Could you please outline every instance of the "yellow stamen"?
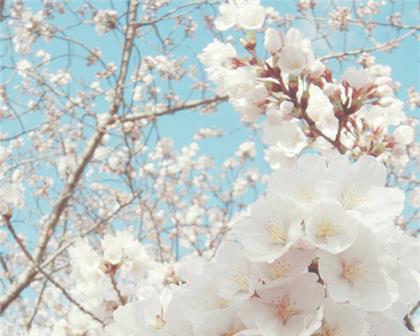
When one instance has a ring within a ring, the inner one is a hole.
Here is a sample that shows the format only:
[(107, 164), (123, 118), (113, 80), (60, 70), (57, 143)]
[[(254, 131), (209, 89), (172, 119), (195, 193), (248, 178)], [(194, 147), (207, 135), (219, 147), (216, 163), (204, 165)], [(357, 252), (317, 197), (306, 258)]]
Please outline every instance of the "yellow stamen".
[(273, 277), (277, 279), (286, 277), (290, 272), (291, 265), (287, 263), (278, 261), (273, 264), (271, 268), (271, 272), (273, 276)]
[(302, 190), (299, 194), (300, 198), (305, 202), (307, 203), (311, 203), (315, 198), (315, 194), (313, 190), (308, 189), (306, 190)]
[(319, 222), (317, 226), (317, 232), (316, 237), (320, 239), (323, 239), (328, 238), (335, 235), (339, 232), (339, 226), (333, 223), (331, 219), (327, 218), (322, 218)]
[(295, 309), (293, 304), (290, 301), (289, 297), (286, 295), (277, 303), (275, 303), (274, 307), (277, 314), (280, 318), (284, 326), (287, 322), (291, 317), (300, 313), (300, 311)]
[(238, 267), (238, 269), (234, 272), (232, 277), (231, 279), (238, 287), (240, 291), (242, 291), (247, 292), (249, 289), (249, 280), (247, 275), (243, 267)]
[(347, 209), (352, 209), (362, 204), (366, 201), (366, 194), (359, 191), (355, 190), (354, 186), (349, 185), (342, 194), (342, 203), (344, 208)]
[(342, 277), (353, 285), (358, 281), (360, 280), (363, 275), (364, 271), (361, 260), (355, 259), (351, 261), (343, 261), (342, 266)]
[(287, 234), (283, 228), (278, 225), (273, 224), (269, 222), (266, 226), (266, 230), (270, 236), (272, 242), (277, 243), (284, 245), (287, 243)]

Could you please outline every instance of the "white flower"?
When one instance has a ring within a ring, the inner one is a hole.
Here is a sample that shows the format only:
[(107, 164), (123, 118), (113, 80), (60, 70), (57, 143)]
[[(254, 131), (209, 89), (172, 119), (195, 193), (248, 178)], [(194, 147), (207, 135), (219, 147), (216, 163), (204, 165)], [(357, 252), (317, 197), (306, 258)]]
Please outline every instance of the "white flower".
[(93, 18), (94, 24), (95, 22), (96, 27), (95, 27), (98, 34), (101, 35), (106, 33), (116, 28), (117, 23), (118, 15), (117, 11), (113, 10), (107, 10), (109, 9), (105, 10), (99, 10), (95, 15)]
[(22, 185), (17, 183), (7, 183), (0, 185), (0, 215), (12, 214), (14, 208), (19, 208), (23, 207), (24, 203), (24, 199), (23, 197), (24, 193), (24, 189)]
[(128, 235), (123, 232), (118, 231), (116, 236), (109, 234), (105, 235), (101, 243), (102, 248), (104, 253), (105, 260), (113, 264), (117, 264), (122, 261), (125, 254), (124, 250), (129, 242), (130, 243), (132, 238)]
[(93, 333), (98, 332), (102, 329), (100, 324), (94, 320), (88, 315), (84, 313), (77, 308), (73, 306), (67, 316), (68, 321), (64, 327), (62, 322), (62, 327), (64, 330), (63, 336), (67, 336), (69, 328), (73, 333), (79, 334), (83, 334), (88, 331)]
[(368, 110), (363, 113), (364, 118), (371, 127), (386, 130), (390, 126), (396, 126), (405, 121), (407, 117), (403, 110), (404, 103), (397, 99), (393, 99), (391, 104), (385, 107), (382, 107), (378, 105), (374, 105)]
[(178, 286), (180, 287), (173, 288), (174, 290), (171, 297), (169, 302), (167, 304), (166, 310), (164, 316), (164, 322), (165, 324), (162, 330), (162, 335), (179, 336), (194, 336), (192, 322), (184, 315), (182, 310), (182, 306), (184, 295), (186, 291), (186, 288)]
[(234, 108), (241, 113), (241, 119), (244, 123), (248, 123), (252, 124), (256, 123), (256, 122), (261, 115), (263, 111), (262, 108), (245, 98), (239, 98), (233, 101), (232, 101)]
[(289, 279), (298, 275), (304, 272), (314, 259), (316, 255), (316, 253), (314, 249), (291, 248), (291, 249), (279, 258), (275, 260), (271, 263), (258, 263), (256, 266), (258, 270), (261, 274), (261, 277), (264, 283), (269, 283), (273, 281)]
[(280, 195), (286, 195), (305, 206), (326, 197), (327, 193), (326, 187), (324, 182), (326, 178), (326, 174), (327, 168), (325, 159), (318, 155), (305, 155), (300, 157), (295, 166), (288, 168), (281, 168), (271, 175), (268, 182), (269, 193)]
[(183, 280), (187, 282), (193, 282), (195, 278), (203, 274), (205, 263), (204, 258), (198, 256), (193, 254), (187, 254), (186, 256), (182, 257), (178, 264), (175, 266), (177, 275)]
[(114, 322), (104, 328), (108, 336), (153, 336), (157, 335), (152, 329), (152, 328), (146, 325), (144, 312), (142, 307), (140, 303), (136, 302), (130, 302), (123, 306), (118, 307), (113, 314), (114, 318)]
[(251, 30), (256, 30), (260, 29), (263, 25), (265, 20), (265, 9), (259, 4), (259, 0), (243, 0), (239, 2), (237, 7), (238, 9), (237, 23), (242, 29)]
[(281, 70), (286, 73), (293, 75), (298, 75), (305, 67), (308, 63), (307, 57), (305, 53), (300, 48), (293, 46), (288, 46), (284, 47), (279, 55), (278, 64)]
[(296, 161), (296, 157), (293, 156), (291, 157), (285, 155), (283, 150), (280, 148), (276, 146), (269, 146), (268, 148), (264, 150), (264, 158), (269, 164), (271, 168), (271, 169), (275, 170), (286, 167), (291, 167), (295, 165)]
[(365, 314), (364, 312), (349, 304), (337, 304), (330, 300), (326, 300), (323, 309), (323, 319), (321, 328), (316, 335), (329, 336), (365, 336), (369, 326), (365, 319)]
[(370, 314), (366, 317), (369, 324), (369, 329), (368, 336), (390, 335), (395, 336), (413, 336), (418, 335), (418, 333), (409, 331), (402, 321), (394, 320), (387, 317), (382, 314), (374, 313), (376, 314)]
[(241, 0), (233, 1), (231, 0), (226, 3), (221, 4), (219, 7), (220, 16), (215, 21), (215, 25), (217, 29), (223, 31), (231, 28), (236, 25), (243, 29), (250, 30), (257, 30), (263, 26), (265, 19), (265, 9), (260, 4), (260, 0)]
[(292, 47), (296, 48), (300, 50), (305, 54), (308, 65), (310, 64), (314, 61), (313, 50), (312, 52), (311, 42), (308, 38), (304, 38), (304, 37), (300, 30), (299, 30), (295, 28), (290, 28), (286, 35), (286, 40), (285, 45), (289, 47)]
[(24, 78), (28, 77), (28, 73), (32, 70), (32, 64), (28, 61), (24, 59), (20, 59), (16, 64), (16, 69), (19, 75), (23, 77)]
[(302, 231), (301, 224), (303, 217), (303, 212), (292, 199), (285, 197), (271, 195), (267, 195), (256, 201), (251, 207), (251, 215), (243, 219), (236, 223), (233, 229), (237, 238), (244, 248), (246, 254), (250, 260), (254, 261), (271, 262), (285, 254), (296, 241), (302, 237)]
[(343, 75), (343, 76), (342, 80), (347, 82), (351, 87), (358, 90), (370, 84), (370, 77), (368, 72), (364, 69), (358, 69), (354, 67), (349, 67), (351, 68), (347, 68)]
[(327, 200), (322, 200), (312, 207), (309, 220), (305, 221), (305, 229), (309, 242), (315, 246), (331, 253), (338, 253), (343, 251), (349, 247), (356, 239), (359, 225), (358, 221), (346, 213), (339, 202)]
[(394, 218), (401, 213), (404, 206), (404, 193), (398, 189), (385, 187), (386, 177), (386, 167), (375, 158), (370, 156), (365, 156), (361, 158), (355, 163), (351, 164), (345, 156), (337, 156), (329, 161), (327, 173), (328, 179), (334, 182), (330, 187), (330, 196), (340, 202), (346, 210), (355, 210), (361, 213), (365, 219), (364, 223), (373, 227), (377, 224), (382, 224), (391, 223)]
[(325, 128), (331, 127), (336, 132), (337, 120), (334, 115), (333, 107), (325, 93), (317, 86), (311, 85), (309, 89), (309, 98), (308, 102), (307, 113), (310, 118), (317, 123), (317, 126), (325, 132)]
[(297, 155), (305, 148), (307, 144), (307, 140), (302, 130), (297, 123), (290, 122), (285, 124), (270, 126), (272, 125), (265, 124), (263, 128), (263, 133), (262, 137), (265, 144), (274, 145), (280, 150), (288, 157), (293, 157)]
[(329, 297), (334, 301), (340, 303), (348, 301), (363, 310), (370, 311), (381, 311), (391, 306), (398, 296), (398, 287), (381, 266), (377, 258), (373, 235), (366, 229), (361, 231), (357, 240), (351, 247), (339, 254), (335, 255), (325, 252), (320, 253), (319, 268), (319, 272), (321, 277), (325, 282)]
[(272, 336), (277, 335), (292, 336), (299, 335), (308, 325), (311, 319), (323, 302), (324, 296), (324, 291), (321, 285), (317, 281), (318, 277), (312, 273), (306, 273), (294, 278), (285, 283), (269, 285), (259, 290), (258, 293), (263, 304), (256, 306), (255, 317), (255, 322), (262, 336)]
[(145, 324), (151, 327), (156, 330), (160, 330), (164, 328), (166, 324), (165, 320), (166, 316), (166, 309), (168, 305), (172, 298), (172, 291), (168, 288), (164, 288), (159, 295), (155, 288), (149, 285), (141, 287), (138, 292), (139, 302), (141, 303), (141, 307), (143, 311)]
[(223, 78), (223, 82), (219, 82), (219, 88), (224, 94), (228, 94), (230, 98), (235, 99), (244, 97), (248, 99), (252, 97), (254, 92), (256, 88), (257, 83), (255, 74), (245, 67), (242, 67), (235, 70), (227, 70)]
[(273, 54), (280, 50), (284, 45), (284, 41), (285, 37), (284, 37), (283, 33), (271, 28), (269, 28), (265, 31), (264, 40), (264, 46), (267, 51)]
[(216, 254), (215, 263), (211, 265), (212, 273), (215, 278), (216, 287), (219, 296), (227, 299), (231, 299), (235, 296), (239, 295), (243, 298), (250, 297), (254, 292), (256, 281), (256, 277), (252, 275), (250, 264), (246, 257), (245, 257), (243, 248), (237, 243), (225, 241), (220, 245)]
[(235, 48), (229, 43), (223, 43), (216, 39), (208, 45), (198, 57), (201, 63), (207, 68), (215, 68), (225, 66), (228, 64), (229, 60), (237, 56)]
[(272, 126), (282, 124), (282, 123), (290, 118), (290, 116), (294, 109), (294, 105), (292, 102), (285, 100), (278, 105), (277, 103), (269, 103), (266, 108), (266, 115), (268, 120), (267, 124)]
[(142, 99), (142, 97), (143, 87), (139, 85), (138, 85), (134, 88), (133, 93), (133, 99), (134, 101), (138, 101)]
[(414, 140), (415, 136), (414, 129), (411, 127), (407, 125), (401, 125), (394, 130), (393, 134), (397, 142), (401, 144), (407, 145), (411, 144)]
[(234, 2), (230, 1), (227, 3), (222, 3), (219, 7), (220, 16), (216, 18), (215, 22), (215, 26), (217, 29), (222, 31), (227, 30), (231, 28), (236, 24), (237, 16), (237, 8)]
[(326, 68), (324, 64), (317, 60), (318, 61), (313, 62), (311, 66), (308, 68), (309, 74), (310, 72), (311, 77), (315, 78), (319, 78), (324, 72)]
[(56, 73), (51, 75), (50, 80), (53, 83), (61, 84), (65, 85), (69, 83), (71, 79), (71, 75), (69, 73), (62, 70), (60, 70)]
[(233, 330), (238, 331), (240, 325), (242, 325), (232, 306), (230, 301), (223, 298), (217, 295), (217, 291), (212, 278), (206, 278), (202, 277), (199, 282), (188, 289), (181, 299), (181, 310), (192, 323), (193, 327), (194, 335), (210, 336), (227, 334)]
[(251, 141), (246, 141), (241, 144), (235, 154), (240, 158), (245, 159), (249, 158), (253, 158), (256, 156), (256, 152), (255, 143)]

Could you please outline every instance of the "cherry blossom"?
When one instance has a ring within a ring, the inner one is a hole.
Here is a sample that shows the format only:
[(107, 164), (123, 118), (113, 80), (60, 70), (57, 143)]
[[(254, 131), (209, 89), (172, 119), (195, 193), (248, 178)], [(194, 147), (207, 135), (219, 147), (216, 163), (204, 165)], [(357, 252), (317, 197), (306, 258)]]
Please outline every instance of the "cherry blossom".
[(216, 28), (223, 31), (231, 28), (236, 25), (243, 29), (254, 30), (261, 28), (265, 19), (265, 9), (260, 4), (260, 0), (230, 0), (226, 3), (219, 5), (220, 16), (215, 21)]
[(347, 301), (364, 310), (371, 311), (380, 311), (389, 307), (398, 298), (398, 288), (396, 284), (389, 276), (379, 263), (377, 255), (378, 251), (372, 248), (371, 243), (373, 239), (372, 234), (367, 231), (359, 234), (359, 238), (350, 248), (336, 255), (325, 253), (320, 254), (319, 269), (321, 278), (325, 281), (328, 292), (333, 301), (341, 303)]
[[(258, 200), (251, 208), (251, 212), (250, 216), (239, 221), (234, 227), (234, 231), (239, 241), (244, 247), (246, 255), (253, 261), (264, 261), (271, 262), (280, 257), (288, 251), (292, 245), (300, 239), (303, 234), (301, 224), (304, 214), (303, 210), (290, 198), (277, 196), (267, 196)], [(276, 212), (279, 207), (283, 208), (282, 212)]]
[[(405, 46), (419, 31), (408, 14), (385, 1), (335, 5), (312, 0), (300, 0), (287, 6), (256, 0), (196, 1), (177, 3), (166, 0), (152, 0), (105, 3), (44, 1), (38, 5), (22, 0), (0, 3), (0, 20), (4, 25), (3, 80), (0, 91), (0, 197), (0, 335), (169, 336), (345, 336), (414, 335), (419, 328), (420, 273), (418, 230), (419, 183), (417, 170), (420, 148), (416, 136), (419, 124), (414, 110), (419, 104), (416, 89), (398, 81), (383, 54)], [(409, 91), (406, 100), (400, 89)]]

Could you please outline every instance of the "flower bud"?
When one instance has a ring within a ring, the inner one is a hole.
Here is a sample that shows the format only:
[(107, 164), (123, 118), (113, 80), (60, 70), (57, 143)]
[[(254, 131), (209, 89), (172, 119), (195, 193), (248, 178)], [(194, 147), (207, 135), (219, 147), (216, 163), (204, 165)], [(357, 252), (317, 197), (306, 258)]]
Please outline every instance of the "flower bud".
[(288, 114), (292, 112), (294, 108), (294, 104), (292, 102), (288, 101), (283, 101), (280, 105), (280, 110), (282, 114)]
[(412, 143), (414, 139), (414, 132), (413, 128), (407, 125), (402, 125), (400, 126), (394, 130), (393, 134), (397, 142), (401, 144), (408, 145)]
[(274, 29), (270, 28), (268, 28), (265, 33), (264, 40), (264, 46), (267, 51), (273, 54), (280, 50), (283, 47), (284, 43), (284, 37), (282, 33)]
[(325, 65), (319, 61), (315, 61), (309, 68), (309, 74), (314, 78), (318, 78), (324, 73), (325, 69)]

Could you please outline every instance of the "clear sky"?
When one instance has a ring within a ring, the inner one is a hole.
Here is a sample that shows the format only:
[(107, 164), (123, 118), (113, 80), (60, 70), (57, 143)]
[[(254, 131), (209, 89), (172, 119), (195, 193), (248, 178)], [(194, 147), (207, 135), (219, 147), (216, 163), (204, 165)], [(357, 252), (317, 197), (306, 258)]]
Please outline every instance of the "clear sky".
[[(229, 103), (220, 104), (217, 111), (207, 116), (194, 111), (182, 111), (173, 116), (165, 116), (158, 120), (159, 135), (173, 138), (178, 149), (190, 143), (193, 135), (200, 127), (216, 127), (224, 130), (224, 136), (220, 138), (211, 138), (200, 142), (201, 152), (211, 155), (220, 164), (227, 158), (232, 156), (241, 143), (248, 140), (258, 140), (255, 134), (240, 122), (238, 113), (234, 111)], [(415, 38), (409, 38), (402, 43), (400, 47), (390, 53), (374, 52), (377, 62), (389, 65), (393, 70), (393, 78), (401, 83), (400, 98), (405, 101), (408, 88), (412, 86), (419, 88), (419, 47)], [(105, 62), (113, 62), (118, 66), (122, 47), (122, 39), (111, 32), (101, 36), (97, 35), (93, 26), (79, 25), (68, 30), (68, 36), (79, 40), (91, 48), (101, 48)], [(172, 54), (174, 57), (187, 56), (186, 64), (197, 67), (198, 63), (196, 57), (214, 37), (212, 33), (203, 28), (203, 23), (196, 14), (198, 28), (195, 37), (189, 42), (174, 50)], [(345, 40), (347, 50), (363, 47), (367, 44), (365, 34), (358, 28), (351, 26), (348, 32), (336, 32), (331, 35), (330, 42), (334, 50), (341, 51)], [(89, 83), (94, 80), (95, 69), (87, 67), (82, 60), (74, 59), (71, 65), (72, 76), (77, 76), (70, 90), (73, 93), (82, 88), (76, 84), (79, 79)], [(23, 57), (33, 62), (40, 62), (35, 55), (37, 50), (44, 49), (53, 55), (61, 55), (66, 53), (68, 46), (64, 41), (47, 42), (41, 40), (34, 45), (33, 54)], [(263, 5), (274, 7), (282, 16), (298, 15), (294, 0), (262, 1)], [(405, 1), (403, 21), (410, 25), (419, 25), (417, 1)], [(139, 44), (139, 52), (142, 57), (148, 55), (157, 55), (156, 41), (149, 41)], [(6, 132), (11, 135), (21, 132), (23, 128), (17, 123), (3, 122), (0, 127), (2, 132)], [(191, 80), (184, 80), (176, 84), (176, 91), (179, 96), (186, 97), (190, 91)], [(390, 36), (395, 36), (395, 32), (384, 27), (376, 32), (371, 38), (379, 42), (383, 41)], [(321, 18), (328, 19), (327, 0), (319, 0), (314, 13)], [(375, 17), (379, 22), (387, 22), (387, 18), (393, 11), (400, 10), (397, 0), (395, 7), (387, 4), (382, 14)], [(23, 119), (27, 129), (43, 121), (39, 114), (28, 114)], [(301, 29), (312, 38), (317, 38), (316, 32), (302, 19), (293, 26)], [(64, 27), (74, 24), (72, 13), (56, 17), (55, 23)], [(48, 66), (49, 72), (68, 66), (65, 57), (59, 57)], [(267, 173), (268, 169), (262, 158), (263, 154), (262, 146), (258, 144), (258, 156), (255, 165)], [(315, 51), (320, 56), (329, 51), (321, 38), (314, 42)], [(95, 112), (102, 113), (107, 110), (108, 103), (103, 99), (96, 104)], [(336, 77), (340, 77), (342, 69), (338, 63), (331, 63)], [(125, 6), (125, 1), (114, 1), (115, 9), (120, 13)], [(40, 2), (34, 1), (26, 3), (35, 13), (39, 8)], [(222, 34), (225, 38), (230, 35), (237, 41), (240, 34), (231, 30)], [(109, 8), (109, 1), (93, 1), (100, 8)], [(11, 90), (13, 99), (20, 100), (24, 103), (26, 99)], [(163, 32), (171, 30), (173, 22), (169, 20), (167, 26), (162, 27)], [(139, 58), (137, 53), (133, 54), (132, 67), (136, 66)], [(334, 1), (337, 6), (342, 5), (351, 5), (351, 1)], [(177, 6), (184, 1), (173, 1), (171, 6)], [(175, 39), (181, 40), (182, 33), (173, 35)], [(78, 1), (72, 1), (69, 5), (77, 7)], [(162, 80), (162, 91), (165, 92), (166, 85)], [(11, 84), (15, 84), (20, 80), (17, 76)], [(15, 61), (21, 57), (15, 54)], [(209, 14), (213, 14), (209, 8)]]
[[(169, 136), (174, 138), (178, 147), (190, 142), (194, 133), (201, 127), (219, 127), (226, 130), (226, 136), (222, 140), (214, 139), (203, 141), (202, 145), (203, 151), (212, 155), (221, 160), (233, 153), (241, 142), (253, 136), (241, 124), (237, 113), (233, 111), (230, 105), (227, 103), (219, 106), (218, 111), (209, 116), (204, 116), (198, 113), (182, 112), (174, 116), (167, 116), (159, 120), (159, 125), (162, 136)], [(418, 65), (420, 54), (418, 44), (415, 38), (409, 38), (402, 43), (400, 47), (390, 53), (377, 52), (373, 53), (379, 63), (390, 65), (393, 70), (393, 78), (401, 83), (401, 88), (399, 95), (404, 101), (407, 96), (407, 90), (410, 86), (419, 87), (420, 69)], [(99, 37), (92, 26), (88, 28), (83, 25), (69, 30), (72, 37), (76, 37), (91, 48), (96, 47), (102, 49), (105, 61), (112, 61), (119, 65), (122, 41), (115, 38), (115, 34), (109, 33)], [(184, 55), (190, 57), (186, 64), (197, 65), (195, 57), (215, 37), (202, 27), (203, 23), (198, 19), (198, 31), (191, 43), (184, 44), (173, 53), (174, 57)], [(347, 49), (354, 49), (366, 44), (366, 39), (359, 28), (355, 29), (351, 28), (349, 32), (337, 32), (331, 35), (331, 45), (338, 51), (342, 50), (343, 41), (347, 39)], [(297, 14), (295, 0), (278, 0), (276, 1), (261, 1), (264, 5), (271, 6), (284, 16)], [(404, 22), (411, 25), (419, 24), (417, 10), (418, 2), (413, 0), (405, 2), (404, 15)], [(93, 81), (94, 70), (86, 67), (84, 63), (76, 60), (71, 66), (73, 74), (77, 74), (79, 80)], [(42, 42), (35, 44), (33, 55), (38, 49), (43, 48), (52, 54), (59, 54), (65, 52), (67, 46), (64, 42), (58, 43)], [(328, 17), (327, 6), (328, 0), (320, 0), (314, 12), (321, 17)], [(317, 36), (305, 21), (299, 21), (294, 26), (300, 28), (312, 38)], [(177, 91), (180, 96), (188, 94), (190, 82), (184, 80), (177, 84)], [(58, 17), (55, 21), (63, 27), (73, 23), (73, 17), (69, 14)], [(390, 35), (390, 30), (384, 28), (375, 33), (373, 37), (376, 41), (382, 41)], [(319, 40), (313, 44), (319, 56), (325, 54), (326, 46), (323, 40)], [(142, 56), (158, 54), (151, 45), (141, 45), (141, 52)], [(392, 8), (388, 4), (382, 14), (375, 17), (379, 21), (386, 22)], [(61, 68), (65, 65), (65, 59), (55, 61), (48, 67), (50, 71)], [(115, 9), (119, 11), (126, 6), (124, 1), (114, 1)], [(108, 1), (93, 1), (100, 8), (109, 8)], [(39, 6), (37, 1), (27, 2), (35, 13)], [(340, 0), (333, 2), (338, 5), (350, 5), (351, 1)], [(225, 37), (231, 35), (237, 39), (238, 35), (233, 30), (223, 33)], [(103, 104), (97, 104), (98, 113), (103, 111), (107, 103), (103, 100)], [(331, 64), (336, 70), (336, 77), (340, 76), (341, 68), (336, 64)], [(173, 1), (173, 7), (184, 1)], [(6, 132), (12, 134), (14, 130), (8, 127)], [(171, 28), (172, 22), (168, 20), (168, 32)], [(35, 115), (33, 122), (39, 121)], [(8, 126), (1, 126), (3, 131)], [(136, 62), (135, 55), (132, 64)], [(30, 55), (29, 59), (36, 57)], [(76, 0), (73, 4), (79, 4)]]
[[(210, 138), (200, 142), (201, 152), (212, 156), (218, 164), (222, 164), (225, 159), (233, 155), (241, 143), (248, 140), (254, 140), (258, 143), (258, 137), (240, 122), (239, 113), (235, 112), (228, 102), (218, 106), (217, 111), (207, 116), (194, 111), (182, 111), (173, 116), (161, 117), (158, 122), (159, 132), (162, 137), (170, 137), (174, 139), (176, 147), (179, 148), (190, 143), (194, 134), (202, 127), (215, 127), (224, 130), (224, 136), (220, 138)], [(400, 98), (406, 101), (408, 88), (413, 86), (419, 89), (420, 70), (419, 65), (419, 44), (415, 38), (409, 38), (391, 53), (374, 52), (377, 62), (391, 66), (393, 70), (393, 78), (401, 83)], [(113, 62), (118, 65), (120, 59), (123, 41), (112, 32), (101, 36), (97, 35), (93, 26), (80, 25), (68, 30), (69, 36), (81, 41), (91, 48), (102, 49), (105, 62)], [(191, 41), (173, 51), (173, 57), (187, 56), (186, 64), (197, 67), (198, 63), (196, 57), (215, 36), (203, 27), (203, 22), (195, 16), (198, 21), (197, 33)], [(76, 77), (70, 89), (70, 94), (84, 89), (77, 84), (79, 80), (89, 82), (94, 81), (96, 69), (86, 67), (84, 60), (74, 59), (70, 65), (66, 63), (66, 57), (58, 57), (47, 67), (51, 72), (71, 65), (72, 75)], [(365, 46), (366, 42), (365, 34), (359, 29), (350, 28), (350, 32), (336, 32), (331, 35), (331, 45), (337, 51), (342, 51), (343, 41), (347, 41), (347, 50)], [(41, 40), (35, 44), (31, 55), (21, 56), (14, 54), (14, 61), (24, 58), (36, 64), (40, 60), (35, 55), (37, 50), (44, 49), (53, 55), (66, 55), (68, 45), (63, 41), (50, 42)], [(271, 5), (283, 16), (298, 15), (294, 0), (279, 0), (277, 1), (262, 1), (263, 5)], [(417, 10), (418, 2), (414, 0), (405, 2), (404, 15), (404, 23), (411, 25), (419, 25), (419, 18)], [(15, 122), (1, 121), (0, 130), (10, 136), (22, 132), (22, 126)], [(43, 117), (38, 114), (31, 113), (22, 118), (26, 130), (43, 122)], [(153, 47), (157, 41), (148, 41), (148, 43), (139, 43), (141, 57), (149, 55), (155, 56), (159, 52)], [(176, 91), (179, 96), (186, 97), (190, 91), (191, 81), (184, 80), (176, 84)], [(377, 41), (382, 41), (396, 34), (383, 27), (371, 37)], [(269, 171), (263, 159), (263, 148), (259, 143), (257, 160), (253, 164), (264, 172)], [(56, 17), (55, 23), (63, 27), (73, 25), (72, 13)], [(301, 29), (312, 38), (316, 38), (316, 32), (304, 21), (299, 21), (293, 26)], [(322, 18), (328, 18), (326, 7), (327, 0), (318, 0), (319, 5), (314, 13)], [(322, 39), (314, 43), (316, 54), (323, 55), (328, 51)], [(102, 99), (96, 103), (95, 113), (103, 113), (107, 110), (109, 103)], [(10, 90), (11, 98), (26, 105), (28, 99), (19, 95), (16, 91)], [(377, 21), (386, 22), (392, 9), (388, 4), (384, 14), (377, 16)], [(35, 13), (39, 8), (41, 1), (33, 1), (25, 2)], [(331, 63), (337, 78), (341, 76), (342, 68), (338, 63)], [(120, 12), (125, 6), (125, 1), (114, 1), (115, 9)], [(229, 31), (222, 34), (225, 38), (231, 34), (236, 42), (240, 34), (234, 31)], [(109, 1), (94, 1), (101, 8), (109, 8)], [(139, 56), (134, 52), (132, 63), (132, 67), (136, 66)], [(351, 1), (335, 0), (336, 5), (350, 4)], [(21, 226), (22, 232), (30, 233), (30, 226)], [(55, 172), (44, 170), (45, 174), (57, 178)], [(168, 21), (167, 27), (163, 27), (163, 31), (172, 29), (172, 22)], [(6, 78), (11, 73), (6, 71), (0, 76), (0, 80)], [(70, 5), (76, 7), (81, 1), (69, 1)], [(17, 77), (10, 84), (10, 88), (21, 80)], [(185, 1), (173, 1), (171, 6), (175, 6)], [(28, 201), (28, 208), (39, 206)], [(162, 80), (162, 91), (165, 92), (166, 85)], [(410, 113), (420, 117), (419, 112), (415, 111)], [(44, 211), (47, 212), (48, 206), (44, 204)], [(183, 37), (175, 35), (176, 40)], [(397, 7), (400, 1), (395, 1)], [(198, 95), (190, 98), (199, 98)]]

